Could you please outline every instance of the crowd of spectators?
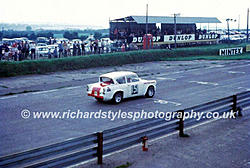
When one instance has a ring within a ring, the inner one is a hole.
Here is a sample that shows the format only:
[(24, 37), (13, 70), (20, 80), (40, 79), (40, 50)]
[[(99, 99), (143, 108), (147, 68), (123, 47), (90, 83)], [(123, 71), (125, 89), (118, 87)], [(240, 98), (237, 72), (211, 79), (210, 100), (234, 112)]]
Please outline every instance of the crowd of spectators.
[(71, 56), (79, 56), (89, 54), (99, 54), (104, 53), (111, 52), (110, 45), (106, 40), (102, 39), (103, 40), (99, 40), (81, 41), (78, 40), (74, 41), (58, 41), (55, 39), (50, 38), (47, 43), (37, 43), (33, 41), (29, 42), (30, 41), (23, 41), (8, 43), (0, 43), (0, 60), (5, 60), (9, 61), (11, 60), (16, 61), (29, 60), (45, 58), (51, 59), (52, 58), (61, 58)]
[[(110, 31), (110, 36), (112, 40), (117, 39), (127, 39), (128, 42), (131, 43), (134, 36), (135, 37), (143, 37), (146, 33), (147, 32), (143, 29), (136, 29), (132, 31), (130, 29), (126, 28), (117, 28), (117, 27)], [(155, 36), (174, 35), (174, 27), (168, 28), (169, 29), (156, 27), (152, 28), (152, 27), (148, 29), (148, 34), (153, 34), (151, 35)], [(193, 34), (197, 35), (202, 34), (206, 34), (207, 32), (207, 30), (202, 30), (200, 29), (196, 30), (194, 26), (192, 27), (193, 26), (186, 27), (184, 28), (177, 27), (176, 33), (177, 35), (184, 34)]]
[[(110, 33), (112, 39), (127, 39), (129, 41), (130, 41), (129, 39), (135, 37), (141, 36), (141, 37), (145, 35), (146, 33), (146, 31), (141, 29), (141, 30), (134, 31), (132, 32), (128, 29), (121, 29), (115, 28), (113, 32), (112, 30)], [(162, 35), (162, 32), (161, 32), (159, 27), (158, 27), (154, 29), (150, 29), (148, 32), (148, 34), (152, 34), (154, 36)], [(166, 31), (165, 33), (167, 33)]]
[(18, 42), (20, 43), (6, 44), (8, 43), (0, 44), (0, 60), (4, 59), (7, 60), (21, 61), (28, 58), (29, 55), (31, 55), (31, 59), (35, 59), (35, 55), (32, 53), (34, 53), (34, 49), (33, 45), (28, 44), (28, 42)]

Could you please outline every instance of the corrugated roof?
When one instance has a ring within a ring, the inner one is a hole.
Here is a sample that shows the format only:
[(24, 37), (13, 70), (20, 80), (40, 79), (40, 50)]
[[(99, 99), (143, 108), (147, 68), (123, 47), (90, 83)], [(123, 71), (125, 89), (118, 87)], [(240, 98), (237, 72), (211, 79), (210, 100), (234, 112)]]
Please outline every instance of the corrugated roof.
[[(222, 22), (215, 17), (181, 17), (177, 16), (176, 19), (176, 23), (181, 24), (201, 23), (220, 23)], [(174, 17), (160, 16), (148, 16), (148, 23), (174, 23)], [(139, 24), (145, 24), (146, 22), (146, 16), (131, 16), (134, 20), (136, 22)]]

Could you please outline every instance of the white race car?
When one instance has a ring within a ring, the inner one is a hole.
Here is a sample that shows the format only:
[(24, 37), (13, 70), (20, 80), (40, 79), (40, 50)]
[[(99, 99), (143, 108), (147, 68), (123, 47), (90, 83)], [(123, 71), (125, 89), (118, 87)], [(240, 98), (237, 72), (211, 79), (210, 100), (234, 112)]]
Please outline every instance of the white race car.
[(99, 101), (108, 101), (112, 100), (115, 103), (119, 103), (125, 98), (140, 96), (153, 97), (155, 93), (156, 89), (156, 81), (154, 80), (146, 80), (139, 78), (137, 74), (132, 72), (126, 71), (116, 71), (118, 72), (113, 72), (101, 75), (99, 78), (99, 82), (97, 83), (87, 85), (87, 90), (88, 96), (90, 96), (94, 97)]

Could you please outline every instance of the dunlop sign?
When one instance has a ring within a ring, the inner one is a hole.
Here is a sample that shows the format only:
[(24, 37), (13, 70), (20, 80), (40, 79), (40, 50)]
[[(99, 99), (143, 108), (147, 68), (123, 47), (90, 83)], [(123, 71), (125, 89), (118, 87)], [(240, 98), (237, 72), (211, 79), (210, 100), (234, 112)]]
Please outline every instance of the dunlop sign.
[[(176, 41), (188, 41), (195, 40), (195, 35), (193, 34), (183, 34), (181, 35), (176, 35)], [(173, 35), (164, 35), (164, 42), (172, 42), (170, 41), (174, 42), (175, 40), (175, 36)]]
[(200, 35), (198, 36), (198, 40), (202, 40), (211, 39), (215, 39), (219, 38), (219, 35), (215, 33), (211, 34), (206, 34)]
[[(142, 43), (143, 41), (143, 37), (139, 36), (137, 37), (133, 37), (133, 42), (136, 43)], [(161, 36), (153, 36), (153, 42), (157, 42), (162, 41), (162, 40)]]
[(243, 47), (237, 47), (239, 48), (234, 48), (220, 49), (219, 51), (219, 55), (223, 56), (232, 55), (242, 54), (243, 52)]

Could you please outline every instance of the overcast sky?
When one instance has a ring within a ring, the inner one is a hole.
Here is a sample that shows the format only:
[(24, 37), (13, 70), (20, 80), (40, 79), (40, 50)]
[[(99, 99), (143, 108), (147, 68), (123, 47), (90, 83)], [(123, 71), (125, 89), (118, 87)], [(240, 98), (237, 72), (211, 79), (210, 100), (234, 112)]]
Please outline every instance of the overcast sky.
[[(250, 8), (250, 0), (204, 0), (206, 1), (198, 0), (125, 0), (0, 0), (1, 3), (0, 8), (0, 22), (9, 23), (59, 23), (66, 24), (89, 25), (100, 26), (105, 28), (109, 27), (108, 20), (132, 15), (145, 15), (146, 4), (149, 3), (149, 15), (156, 16), (170, 16), (174, 13), (181, 13), (181, 16), (206, 17), (216, 17), (224, 23), (217, 26), (220, 27), (225, 27), (225, 19), (228, 18), (238, 19), (240, 14), (240, 28), (246, 28), (246, 22), (247, 8)], [(230, 27), (237, 28), (238, 26), (238, 22), (230, 23)]]

